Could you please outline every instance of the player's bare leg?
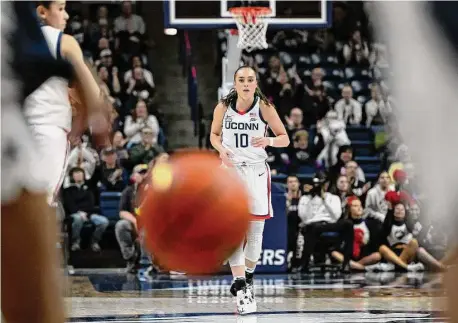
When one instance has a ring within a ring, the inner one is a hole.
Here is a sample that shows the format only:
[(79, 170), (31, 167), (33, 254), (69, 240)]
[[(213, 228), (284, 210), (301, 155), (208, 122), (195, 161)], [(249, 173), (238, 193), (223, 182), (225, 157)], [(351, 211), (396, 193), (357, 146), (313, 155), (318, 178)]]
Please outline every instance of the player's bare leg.
[(64, 305), (62, 294), (62, 278), (59, 274), (59, 268), (58, 253), (56, 249), (57, 226), (56, 221), (56, 216), (47, 203), (45, 194), (34, 194), (23, 191), (19, 198), (12, 202), (2, 205), (1, 246), (1, 284), (2, 312), (7, 322), (28, 323), (38, 322), (55, 323), (63, 323), (65, 319)]

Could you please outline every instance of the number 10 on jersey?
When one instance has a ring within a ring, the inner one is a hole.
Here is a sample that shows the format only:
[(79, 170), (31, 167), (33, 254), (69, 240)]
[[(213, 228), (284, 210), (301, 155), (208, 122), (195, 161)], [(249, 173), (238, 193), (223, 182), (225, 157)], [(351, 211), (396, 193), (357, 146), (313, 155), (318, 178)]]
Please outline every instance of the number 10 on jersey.
[(249, 143), (248, 138), (248, 134), (243, 133), (241, 134), (236, 133), (234, 134), (235, 138), (235, 144), (236, 148), (244, 148), (248, 147)]

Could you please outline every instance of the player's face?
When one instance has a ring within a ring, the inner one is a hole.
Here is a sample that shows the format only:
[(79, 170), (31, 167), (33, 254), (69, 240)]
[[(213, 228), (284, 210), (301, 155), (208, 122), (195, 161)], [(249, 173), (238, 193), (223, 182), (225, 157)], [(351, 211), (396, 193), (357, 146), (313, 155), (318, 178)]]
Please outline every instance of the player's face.
[(356, 219), (358, 219), (362, 217), (363, 213), (363, 211), (361, 203), (359, 200), (354, 200), (351, 204), (350, 212), (351, 218)]
[(237, 92), (238, 97), (244, 99), (248, 99), (253, 98), (255, 91), (257, 87), (257, 82), (255, 72), (250, 68), (242, 68), (236, 73), (235, 78), (235, 88)]
[(48, 25), (61, 30), (65, 29), (67, 21), (69, 18), (69, 16), (65, 9), (66, 1), (55, 1), (50, 4), (49, 8), (45, 8), (44, 6), (38, 6), (37, 10), (39, 17)]

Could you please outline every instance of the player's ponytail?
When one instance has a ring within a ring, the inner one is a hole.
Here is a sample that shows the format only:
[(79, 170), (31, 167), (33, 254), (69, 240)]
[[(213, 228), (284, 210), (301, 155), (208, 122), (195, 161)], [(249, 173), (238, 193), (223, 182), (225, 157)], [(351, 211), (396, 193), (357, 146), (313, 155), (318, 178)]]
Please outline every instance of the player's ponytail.
[(235, 89), (236, 88), (232, 88), (228, 94), (220, 100), (226, 107), (229, 107), (232, 102), (236, 102), (233, 100), (237, 100), (237, 93)]
[(255, 91), (255, 93), (258, 97), (259, 95), (260, 100), (264, 102), (267, 105), (271, 106), (273, 104), (270, 101), (263, 93), (258, 86)]

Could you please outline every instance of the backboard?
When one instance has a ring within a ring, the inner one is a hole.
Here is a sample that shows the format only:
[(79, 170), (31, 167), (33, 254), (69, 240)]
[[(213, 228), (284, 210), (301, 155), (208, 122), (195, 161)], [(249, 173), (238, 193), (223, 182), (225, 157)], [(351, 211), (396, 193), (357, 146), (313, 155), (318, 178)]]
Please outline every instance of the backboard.
[(236, 28), (234, 21), (228, 9), (235, 6), (259, 6), (268, 7), (272, 10), (271, 17), (269, 21), (269, 29), (287, 29), (296, 28), (300, 29), (321, 28), (329, 27), (331, 23), (332, 6), (331, 1), (321, 0), (316, 1), (312, 0), (296, 1), (271, 0), (265, 1), (242, 1), (212, 0), (191, 1), (187, 0), (164, 0), (164, 18), (165, 28), (190, 29), (232, 29)]

